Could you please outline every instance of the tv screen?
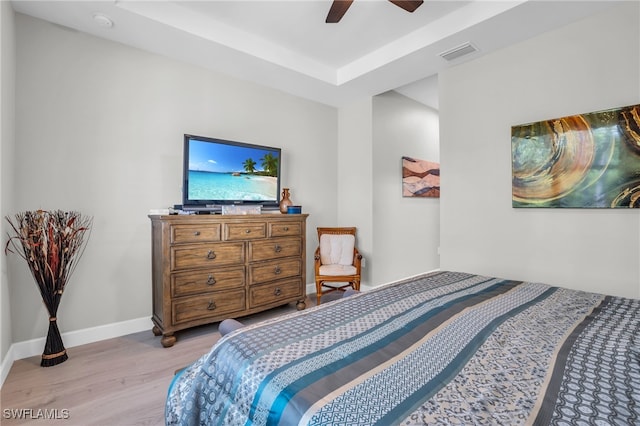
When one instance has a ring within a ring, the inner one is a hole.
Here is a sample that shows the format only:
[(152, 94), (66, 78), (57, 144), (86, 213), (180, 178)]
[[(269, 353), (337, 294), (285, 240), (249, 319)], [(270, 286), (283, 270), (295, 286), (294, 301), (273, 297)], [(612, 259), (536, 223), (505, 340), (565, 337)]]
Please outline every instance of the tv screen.
[(258, 204), (268, 208), (279, 206), (281, 149), (241, 142), (204, 137), (184, 134), (183, 194), (183, 210), (202, 210), (217, 211), (222, 205), (243, 204)]

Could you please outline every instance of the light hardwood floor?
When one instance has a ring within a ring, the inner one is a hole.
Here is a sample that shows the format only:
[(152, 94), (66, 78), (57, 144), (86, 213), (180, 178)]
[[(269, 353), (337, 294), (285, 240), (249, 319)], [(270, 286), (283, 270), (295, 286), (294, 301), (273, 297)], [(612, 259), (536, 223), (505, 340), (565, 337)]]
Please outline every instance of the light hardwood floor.
[[(162, 348), (160, 341), (150, 330), (68, 349), (69, 360), (56, 366), (44, 368), (40, 366), (40, 356), (19, 360), (14, 363), (0, 393), (0, 425), (52, 425), (79, 426), (98, 425), (103, 426), (164, 425), (164, 406), (168, 388), (176, 370), (185, 367), (207, 352), (220, 337), (217, 323), (177, 333), (178, 341), (172, 348)], [(241, 322), (250, 323), (295, 311), (295, 303), (243, 318)], [(315, 294), (307, 297), (307, 308), (315, 305)], [(13, 418), (16, 410), (27, 416), (26, 421)], [(41, 415), (58, 418), (42, 419)]]

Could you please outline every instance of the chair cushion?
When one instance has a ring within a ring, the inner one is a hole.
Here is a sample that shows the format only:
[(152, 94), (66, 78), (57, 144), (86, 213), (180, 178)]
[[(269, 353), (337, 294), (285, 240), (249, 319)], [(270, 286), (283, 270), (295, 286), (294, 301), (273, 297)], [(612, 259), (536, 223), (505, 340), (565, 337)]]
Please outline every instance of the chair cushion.
[(356, 267), (351, 265), (330, 264), (328, 265), (321, 265), (319, 268), (319, 274), (327, 276), (334, 276), (353, 275), (357, 273)]
[(353, 261), (355, 241), (354, 235), (349, 235), (341, 234), (337, 235), (333, 234), (323, 234), (320, 238), (320, 259), (322, 265), (331, 265), (335, 264), (344, 265), (352, 265)]

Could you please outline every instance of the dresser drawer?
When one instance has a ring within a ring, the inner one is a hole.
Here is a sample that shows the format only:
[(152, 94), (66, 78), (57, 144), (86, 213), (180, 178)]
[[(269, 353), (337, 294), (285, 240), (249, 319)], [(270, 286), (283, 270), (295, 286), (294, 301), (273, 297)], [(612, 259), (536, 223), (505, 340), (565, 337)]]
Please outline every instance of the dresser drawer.
[(172, 297), (180, 297), (190, 295), (200, 294), (213, 291), (224, 290), (236, 288), (240, 288), (244, 289), (245, 282), (244, 278), (245, 274), (245, 269), (243, 265), (238, 267), (218, 268), (193, 272), (184, 272), (172, 274), (171, 279)]
[(235, 290), (215, 292), (204, 295), (176, 299), (172, 301), (172, 318), (173, 324), (178, 324), (191, 321), (204, 320), (215, 317), (221, 318), (228, 314), (244, 310), (245, 308), (245, 291), (243, 290)]
[(273, 238), (267, 240), (253, 241), (249, 242), (249, 261), (260, 261), (300, 255), (302, 251), (302, 244), (300, 238)]
[(272, 304), (282, 300), (289, 299), (293, 297), (298, 297), (302, 295), (302, 281), (297, 277), (296, 279), (283, 280), (272, 283), (252, 286), (250, 289), (249, 302), (250, 308)]
[(286, 236), (300, 236), (302, 233), (302, 224), (299, 222), (282, 222), (284, 223), (276, 222), (269, 222), (269, 235), (273, 237)]
[(177, 246), (171, 247), (171, 267), (172, 271), (202, 267), (210, 267), (236, 264), (244, 262), (244, 245), (241, 241), (237, 243), (230, 243), (208, 244), (184, 246)]
[(200, 242), (219, 241), (221, 240), (221, 224), (201, 224), (199, 225), (175, 225), (171, 226), (170, 234), (171, 236), (171, 243), (176, 244)]
[(302, 264), (300, 258), (294, 259), (282, 259), (251, 264), (249, 267), (249, 284), (253, 284), (271, 281), (287, 277), (300, 276), (302, 269)]
[(225, 229), (225, 240), (231, 241), (238, 240), (242, 240), (264, 238), (266, 237), (266, 223), (262, 222), (256, 222), (252, 223), (228, 223), (224, 225)]

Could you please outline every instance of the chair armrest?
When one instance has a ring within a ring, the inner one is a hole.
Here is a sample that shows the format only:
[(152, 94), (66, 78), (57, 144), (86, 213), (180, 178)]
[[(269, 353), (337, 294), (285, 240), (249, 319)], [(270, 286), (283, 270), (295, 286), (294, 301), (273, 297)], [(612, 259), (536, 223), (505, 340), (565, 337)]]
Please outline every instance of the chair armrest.
[(359, 252), (357, 248), (354, 248), (354, 257), (353, 264), (356, 268), (358, 272), (359, 274), (361, 270), (361, 262), (363, 257)]
[(315, 251), (314, 256), (314, 265), (315, 275), (318, 276), (319, 274), (319, 269), (321, 265), (320, 248), (319, 246)]

